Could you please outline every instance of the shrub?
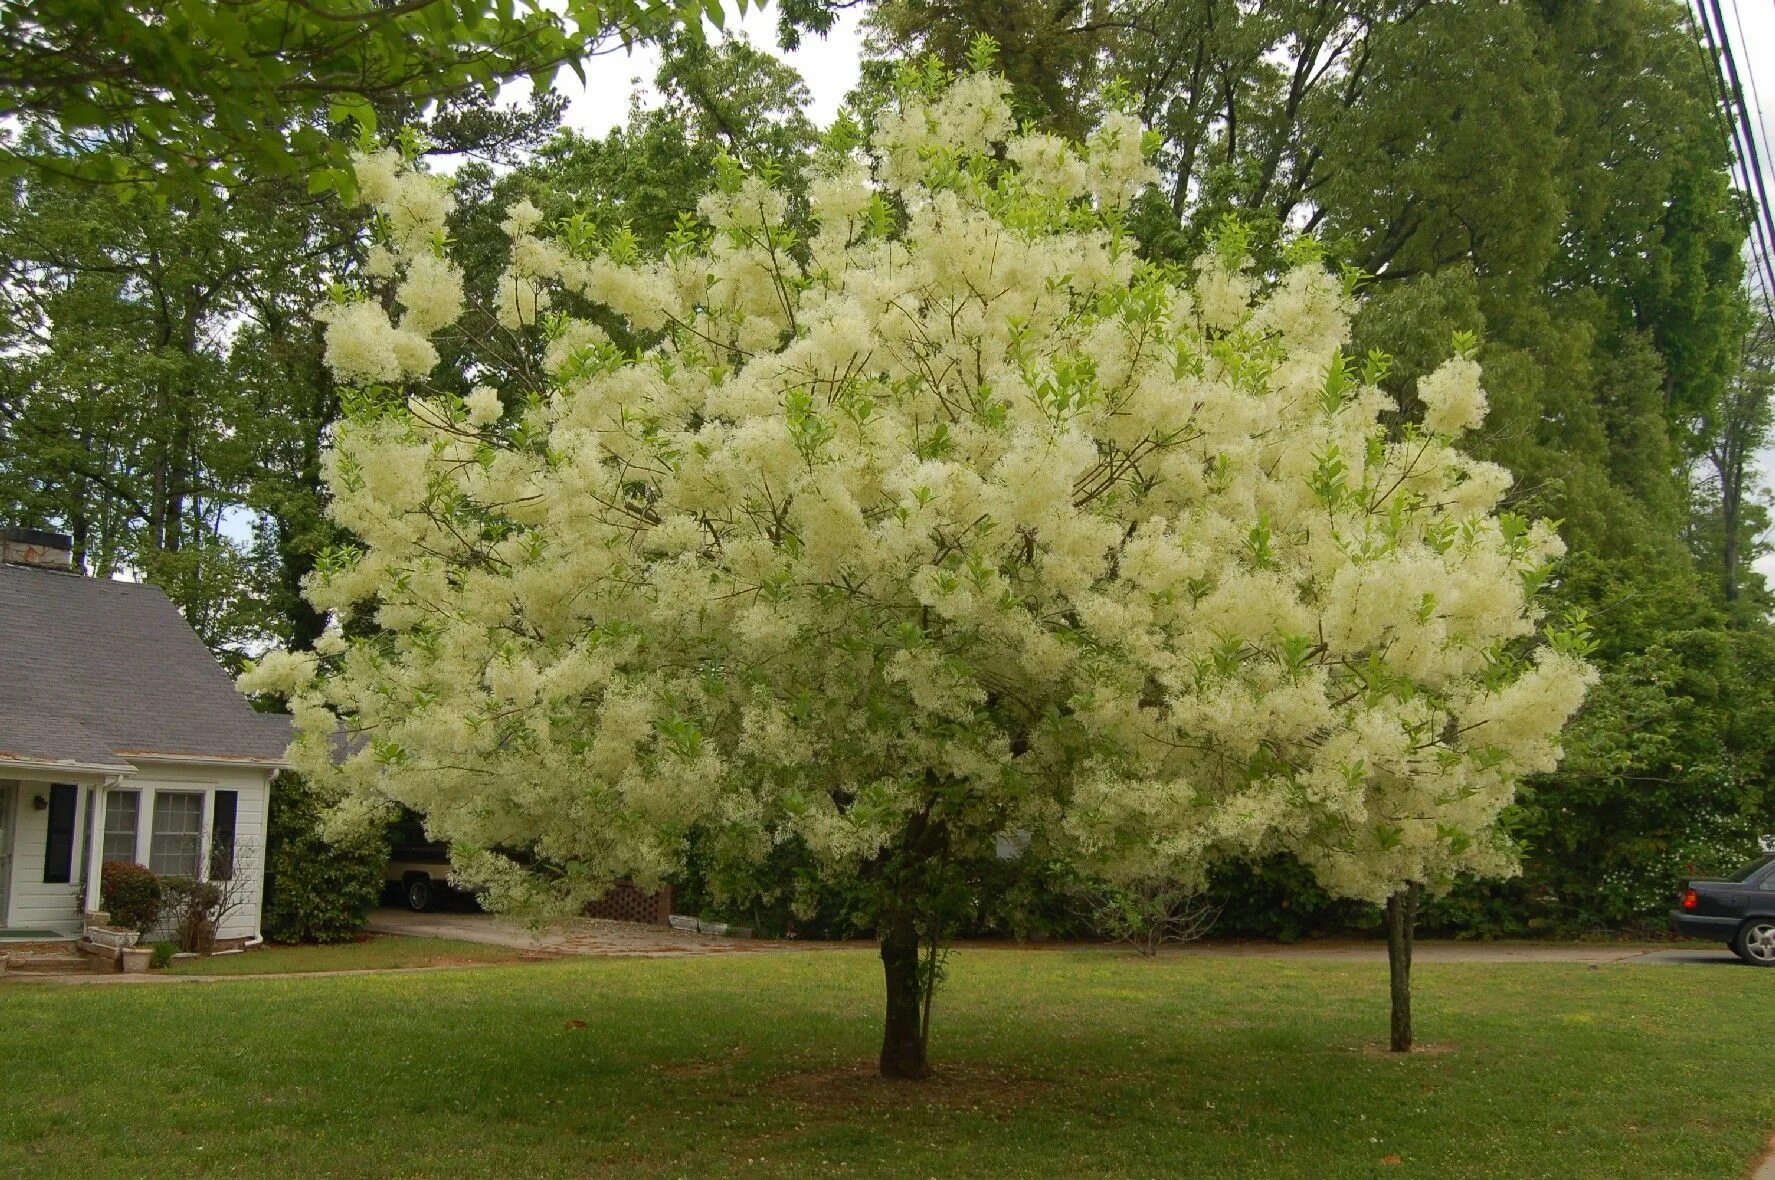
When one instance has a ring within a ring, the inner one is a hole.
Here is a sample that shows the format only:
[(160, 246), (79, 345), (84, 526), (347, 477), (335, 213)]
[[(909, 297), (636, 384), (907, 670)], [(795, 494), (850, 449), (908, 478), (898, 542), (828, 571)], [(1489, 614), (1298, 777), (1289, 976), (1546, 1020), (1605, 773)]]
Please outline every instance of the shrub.
[(161, 879), (145, 866), (123, 861), (107, 861), (101, 868), (101, 903), (115, 925), (140, 932), (152, 927), (159, 915), (163, 893)]
[(162, 940), (155, 942), (152, 946), (152, 954), (150, 960), (150, 967), (157, 969), (167, 967), (171, 962), (175, 952), (174, 944), (170, 941)]
[(183, 951), (207, 955), (214, 950), (217, 930), (225, 913), (226, 894), (217, 884), (178, 877), (170, 877), (162, 879), (163, 905), (169, 918), (178, 948)]
[(275, 780), (271, 794), (266, 863), (266, 895), (261, 928), (268, 939), (279, 942), (345, 942), (361, 931), (369, 911), (380, 898), (388, 856), (387, 842), (379, 833), (344, 842), (328, 841), (320, 831), (325, 802), (302, 777), (285, 773)]

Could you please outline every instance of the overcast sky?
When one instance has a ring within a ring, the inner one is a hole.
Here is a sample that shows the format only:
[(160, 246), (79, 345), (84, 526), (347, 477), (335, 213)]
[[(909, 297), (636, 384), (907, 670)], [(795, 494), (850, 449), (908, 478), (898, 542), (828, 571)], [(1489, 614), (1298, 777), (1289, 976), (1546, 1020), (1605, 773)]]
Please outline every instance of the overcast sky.
[[(800, 50), (785, 54), (776, 47), (776, 5), (750, 6), (743, 17), (733, 17), (733, 4), (728, 0), (727, 34), (746, 38), (754, 47), (776, 53), (805, 78), (814, 102), (809, 116), (821, 127), (830, 122), (860, 74), (860, 6), (842, 10), (829, 37), (805, 36)], [(564, 122), (587, 134), (600, 137), (626, 122), (631, 96), (639, 90), (645, 103), (660, 59), (656, 48), (647, 44), (630, 53), (619, 51), (601, 55), (586, 64), (587, 82), (583, 87), (571, 73), (563, 72), (557, 80), (557, 87), (570, 99)]]

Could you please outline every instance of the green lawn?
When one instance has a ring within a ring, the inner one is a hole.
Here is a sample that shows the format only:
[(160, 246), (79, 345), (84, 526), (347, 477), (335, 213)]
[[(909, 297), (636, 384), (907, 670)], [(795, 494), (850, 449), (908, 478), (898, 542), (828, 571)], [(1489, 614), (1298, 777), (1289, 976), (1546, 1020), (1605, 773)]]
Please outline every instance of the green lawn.
[(1725, 966), (1419, 965), (1419, 1035), (1447, 1049), (1402, 1059), (1371, 1051), (1385, 1027), (1385, 966), (1371, 963), (1181, 958), (1152, 963), (1104, 952), (960, 951), (937, 1008), (934, 1055), (945, 1073), (930, 1084), (885, 1084), (869, 1075), (880, 1005), (876, 960), (862, 951), (641, 960), (570, 960), (465, 971), (153, 986), (8, 985), (0, 989), (0, 1175), (460, 1175), (1268, 1177), (1741, 1177), (1775, 1125), (1775, 973)]
[(452, 966), (470, 963), (514, 961), (520, 957), (517, 950), (455, 939), (372, 935), (362, 941), (325, 946), (268, 946), (244, 953), (201, 958), (175, 960), (165, 973), (176, 975), (296, 974), (323, 971)]

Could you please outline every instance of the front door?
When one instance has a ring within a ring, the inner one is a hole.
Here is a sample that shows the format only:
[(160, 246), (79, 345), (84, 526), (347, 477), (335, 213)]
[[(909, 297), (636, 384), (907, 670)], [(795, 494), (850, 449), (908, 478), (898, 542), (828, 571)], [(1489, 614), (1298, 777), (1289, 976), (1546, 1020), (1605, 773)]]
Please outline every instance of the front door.
[(7, 926), (9, 894), (12, 862), (12, 820), (16, 790), (13, 783), (0, 783), (0, 930)]

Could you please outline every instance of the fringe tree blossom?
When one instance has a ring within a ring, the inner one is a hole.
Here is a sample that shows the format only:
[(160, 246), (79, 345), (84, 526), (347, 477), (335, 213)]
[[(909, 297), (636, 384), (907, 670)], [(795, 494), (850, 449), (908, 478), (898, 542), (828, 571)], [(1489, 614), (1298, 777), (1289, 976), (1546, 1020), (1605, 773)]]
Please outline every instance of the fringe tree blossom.
[[(1432, 422), (1389, 436), (1378, 372), (1345, 356), (1351, 293), (1315, 263), (1260, 284), (1233, 235), (1190, 271), (1137, 260), (1120, 217), (1151, 176), (1138, 123), (1115, 114), (1083, 145), (1014, 132), (1003, 79), (981, 73), (907, 86), (865, 147), (836, 131), (810, 192), (812, 233), (794, 232), (783, 194), (732, 169), (659, 258), (514, 208), (499, 314), (511, 329), (540, 322), (546, 372), (510, 372), (464, 401), (427, 390), (428, 353), (412, 337), (454, 314), (462, 285), (436, 251), (448, 199), (439, 180), (370, 156), (359, 183), (382, 210), (403, 319), (366, 300), (328, 309), (328, 358), (343, 380), (376, 385), (339, 429), (326, 467), (335, 517), (361, 544), (326, 561), (308, 586), (317, 607), (375, 623), (360, 640), (331, 637), (318, 663), (268, 658), (245, 685), (292, 694), (299, 720), (295, 763), (351, 796), (414, 806), (496, 904), (586, 902), (620, 874), (651, 884), (678, 867), (693, 826), (715, 833), (722, 854), (750, 860), (799, 844), (828, 877), (871, 890), (889, 972), (890, 1042), (905, 1016), (905, 950), (1004, 837), (1110, 875), (1195, 877), (1213, 857), (1295, 848), (1338, 890), (1378, 897), (1382, 879), (1434, 865), (1503, 868), (1492, 827), (1518, 776), (1548, 767), (1590, 675), (1577, 656), (1539, 643), (1529, 586), (1562, 549), (1551, 527), (1496, 513), (1509, 477), (1450, 446), (1484, 412), (1475, 365), (1459, 357), (1423, 383)], [(343, 763), (332, 760), (336, 726), (355, 738)]]

